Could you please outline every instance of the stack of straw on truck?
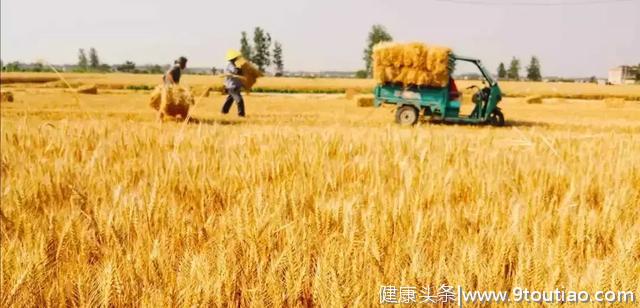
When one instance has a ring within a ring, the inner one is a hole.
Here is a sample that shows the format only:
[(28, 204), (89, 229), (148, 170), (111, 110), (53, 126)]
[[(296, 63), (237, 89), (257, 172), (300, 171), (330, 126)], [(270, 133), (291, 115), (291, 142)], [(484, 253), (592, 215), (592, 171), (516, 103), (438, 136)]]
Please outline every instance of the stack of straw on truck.
[(373, 68), (374, 78), (379, 84), (394, 83), (401, 84), (405, 86), (411, 85), (435, 87), (445, 87), (448, 83), (451, 49), (443, 47), (430, 46), (420, 43), (411, 43), (405, 44), (386, 42), (375, 46), (373, 52)]

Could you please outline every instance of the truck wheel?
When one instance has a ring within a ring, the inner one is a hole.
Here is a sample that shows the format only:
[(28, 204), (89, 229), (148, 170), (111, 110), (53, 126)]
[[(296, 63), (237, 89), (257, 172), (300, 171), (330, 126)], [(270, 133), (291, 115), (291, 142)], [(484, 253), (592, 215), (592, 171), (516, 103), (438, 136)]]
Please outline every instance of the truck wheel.
[(408, 105), (404, 105), (404, 106), (399, 107), (396, 112), (396, 123), (406, 126), (414, 125), (417, 123), (419, 114), (417, 109), (413, 106)]
[(490, 115), (488, 121), (489, 125), (496, 126), (500, 127), (505, 125), (505, 121), (504, 116), (501, 111), (500, 109), (496, 108)]

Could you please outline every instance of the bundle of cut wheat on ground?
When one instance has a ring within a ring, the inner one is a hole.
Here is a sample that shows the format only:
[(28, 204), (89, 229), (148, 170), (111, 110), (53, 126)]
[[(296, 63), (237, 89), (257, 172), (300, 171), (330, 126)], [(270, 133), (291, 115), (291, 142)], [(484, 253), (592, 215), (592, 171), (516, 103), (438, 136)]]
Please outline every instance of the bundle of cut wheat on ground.
[(14, 100), (14, 96), (12, 92), (3, 90), (1, 91), (0, 92), (0, 102), (13, 102)]
[(157, 86), (151, 94), (150, 105), (153, 108), (159, 111), (159, 116), (161, 119), (166, 116), (186, 118), (189, 112), (190, 107), (195, 104), (195, 101), (189, 90), (178, 85), (168, 85), (162, 84)]
[(401, 84), (405, 86), (412, 85), (438, 87), (443, 87), (447, 85), (450, 68), (450, 60), (451, 50), (445, 47), (429, 46), (422, 43), (401, 43), (385, 42), (375, 46), (373, 52), (373, 68), (374, 78), (379, 84), (394, 83)]

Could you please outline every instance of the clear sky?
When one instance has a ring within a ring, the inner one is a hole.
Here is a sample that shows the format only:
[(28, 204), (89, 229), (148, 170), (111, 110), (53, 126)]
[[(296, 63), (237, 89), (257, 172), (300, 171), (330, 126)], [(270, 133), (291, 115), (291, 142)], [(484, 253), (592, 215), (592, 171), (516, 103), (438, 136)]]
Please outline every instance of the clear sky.
[[(640, 63), (640, 0), (447, 0), (465, 2), (481, 1), (484, 5), (444, 2), (440, 0), (268, 0), (221, 1), (113, 0), (1, 0), (1, 57), (4, 62), (19, 60), (28, 62), (45, 59), (52, 63), (76, 63), (78, 48), (95, 47), (104, 62), (117, 64), (130, 59), (139, 64), (156, 63), (167, 64), (180, 55), (190, 58), (189, 65), (201, 67), (222, 66), (224, 53), (230, 47), (239, 48), (240, 31), (252, 32), (254, 26), (261, 26), (283, 45), (285, 70), (355, 70), (363, 67), (362, 52), (368, 30), (375, 22), (384, 25), (397, 41), (420, 41), (452, 47), (456, 53), (482, 58), (489, 70), (494, 71), (500, 61), (508, 62), (513, 55), (520, 58), (524, 68), (533, 54), (541, 60), (543, 75), (576, 76), (606, 76), (609, 68), (623, 64)], [(575, 5), (565, 5), (576, 2), (603, 1), (607, 3)], [(547, 3), (564, 3), (564, 5), (541, 5)], [(539, 5), (513, 5), (526, 3)]]

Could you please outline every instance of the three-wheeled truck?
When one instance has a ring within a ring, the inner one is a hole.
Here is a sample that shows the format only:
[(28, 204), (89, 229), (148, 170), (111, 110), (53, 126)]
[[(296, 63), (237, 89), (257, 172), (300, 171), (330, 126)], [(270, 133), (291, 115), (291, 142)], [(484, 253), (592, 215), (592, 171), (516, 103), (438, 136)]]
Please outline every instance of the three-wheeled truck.
[(374, 107), (380, 107), (383, 103), (397, 105), (396, 118), (396, 123), (403, 125), (413, 125), (417, 123), (421, 114), (433, 121), (466, 124), (486, 124), (501, 126), (505, 123), (504, 116), (497, 105), (502, 97), (497, 81), (493, 79), (478, 59), (451, 55), (449, 61), (465, 61), (474, 64), (479, 70), (484, 78), (483, 82), (485, 86), (481, 89), (474, 85), (466, 89), (476, 89), (471, 101), (476, 105), (469, 116), (460, 116), (460, 102), (457, 97), (451, 96), (449, 84), (441, 88), (412, 85), (408, 86), (393, 84), (383, 84), (377, 85), (374, 91)]

